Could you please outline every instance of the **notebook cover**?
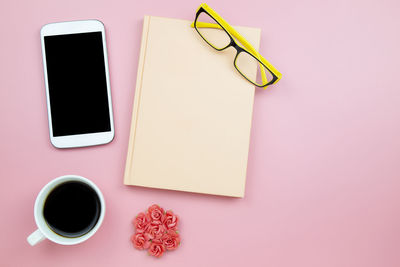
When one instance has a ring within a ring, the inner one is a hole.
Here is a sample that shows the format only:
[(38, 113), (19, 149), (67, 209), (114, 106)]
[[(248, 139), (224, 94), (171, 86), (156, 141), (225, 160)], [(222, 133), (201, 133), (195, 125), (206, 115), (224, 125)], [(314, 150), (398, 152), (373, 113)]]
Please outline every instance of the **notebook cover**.
[[(255, 87), (249, 83), (234, 69), (233, 62), (236, 51), (231, 47), (220, 53), (208, 45), (190, 25), (190, 21), (149, 16), (145, 16), (134, 101), (131, 128), (124, 180), (124, 184), (130, 185), (238, 197), (244, 196), (250, 134)], [(234, 27), (258, 50), (260, 40), (260, 28)]]

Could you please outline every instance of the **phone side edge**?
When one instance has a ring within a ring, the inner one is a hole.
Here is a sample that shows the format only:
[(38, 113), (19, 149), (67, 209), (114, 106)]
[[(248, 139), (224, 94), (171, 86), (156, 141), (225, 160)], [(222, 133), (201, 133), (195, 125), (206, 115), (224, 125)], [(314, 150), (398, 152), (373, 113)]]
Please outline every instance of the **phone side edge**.
[(50, 99), (48, 82), (47, 69), (46, 53), (45, 49), (45, 45), (46, 27), (50, 24), (45, 24), (41, 29), (40, 31), (41, 45), (42, 56), (43, 74), (45, 86), (46, 103), (46, 107), (48, 116), (47, 115), (48, 120), (49, 134), (49, 138), (51, 143), (54, 147), (59, 148), (53, 138), (52, 119), (51, 112)]

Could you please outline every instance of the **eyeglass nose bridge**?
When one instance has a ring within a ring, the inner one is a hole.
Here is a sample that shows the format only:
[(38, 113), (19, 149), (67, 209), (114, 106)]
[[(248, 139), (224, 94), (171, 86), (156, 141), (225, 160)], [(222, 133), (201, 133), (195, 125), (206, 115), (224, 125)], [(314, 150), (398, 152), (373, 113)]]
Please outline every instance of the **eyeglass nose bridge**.
[(237, 53), (235, 54), (238, 54), (243, 51), (245, 50), (237, 44), (233, 39), (234, 38), (231, 38), (231, 42), (230, 43), (227, 47), (227, 48), (229, 47), (233, 47), (236, 51)]

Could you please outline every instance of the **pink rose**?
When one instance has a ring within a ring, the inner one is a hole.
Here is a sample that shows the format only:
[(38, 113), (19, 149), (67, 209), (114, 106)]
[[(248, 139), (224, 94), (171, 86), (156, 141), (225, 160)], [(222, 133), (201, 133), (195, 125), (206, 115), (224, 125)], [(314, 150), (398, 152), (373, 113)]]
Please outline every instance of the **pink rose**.
[(149, 234), (150, 239), (160, 239), (165, 232), (166, 230), (163, 224), (148, 224), (145, 229), (145, 233)]
[(162, 237), (162, 241), (167, 250), (175, 250), (180, 244), (180, 237), (178, 233), (176, 231), (172, 230), (168, 230)]
[(140, 233), (135, 233), (137, 234), (132, 235), (131, 240), (135, 248), (140, 249), (146, 249), (150, 247), (150, 242), (148, 238), (144, 234)]
[(146, 214), (142, 212), (140, 213), (139, 213), (133, 221), (133, 223), (135, 227), (137, 232), (139, 233), (143, 233), (146, 227), (150, 222), (150, 217)]
[(171, 211), (167, 211), (165, 215), (164, 221), (164, 225), (166, 229), (169, 229), (176, 230), (178, 222), (178, 217)]
[(133, 220), (132, 222), (135, 228), (135, 234), (131, 236), (131, 241), (136, 249), (143, 250), (147, 250), (149, 255), (160, 257), (168, 250), (168, 251), (177, 249), (181, 241), (178, 231), (178, 227), (179, 217), (170, 210), (166, 212), (159, 205), (153, 204), (144, 212), (139, 213)]
[(151, 244), (148, 251), (149, 255), (151, 255), (159, 258), (160, 257), (162, 256), (166, 249), (164, 245), (162, 243), (155, 240), (151, 243)]
[(164, 219), (164, 210), (159, 206), (155, 204), (154, 204), (148, 208), (148, 214), (150, 218), (152, 223), (155, 224), (161, 224)]

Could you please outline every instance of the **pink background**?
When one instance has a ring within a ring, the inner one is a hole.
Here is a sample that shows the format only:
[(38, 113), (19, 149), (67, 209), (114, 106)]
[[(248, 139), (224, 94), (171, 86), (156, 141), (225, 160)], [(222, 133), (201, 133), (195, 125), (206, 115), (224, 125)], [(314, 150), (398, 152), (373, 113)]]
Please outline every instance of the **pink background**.
[[(115, 1), (1, 0), (0, 5), (0, 165), (0, 191), (1, 225), (0, 266), (190, 266), (227, 266), (320, 267), (373, 266), (400, 267), (400, 36), (400, 5), (397, 0), (263, 1), (243, 1), (234, 4), (230, 1), (210, 1), (207, 3), (234, 25), (254, 26), (262, 29), (261, 51), (283, 74), (283, 79), (269, 90), (256, 92), (245, 199), (238, 199), (123, 186), (122, 182), (138, 61), (143, 16), (147, 14), (193, 20), (198, 1)], [(49, 142), (39, 31), (44, 23), (90, 18), (101, 19), (106, 26), (116, 133), (115, 139), (111, 144), (89, 148), (57, 150)], [(32, 249), (25, 239), (36, 227), (33, 216), (33, 206), (38, 191), (51, 179), (69, 172), (91, 178), (103, 191), (108, 206), (104, 224), (92, 239), (78, 246), (66, 247), (45, 241)], [(158, 203), (168, 209), (172, 209), (181, 216), (182, 247), (158, 260), (134, 249), (128, 238), (134, 232), (130, 220), (152, 203)]]

